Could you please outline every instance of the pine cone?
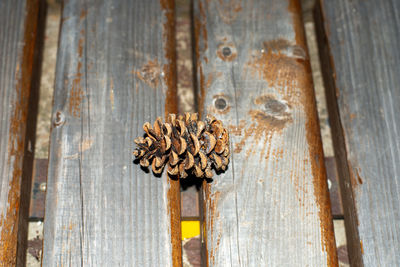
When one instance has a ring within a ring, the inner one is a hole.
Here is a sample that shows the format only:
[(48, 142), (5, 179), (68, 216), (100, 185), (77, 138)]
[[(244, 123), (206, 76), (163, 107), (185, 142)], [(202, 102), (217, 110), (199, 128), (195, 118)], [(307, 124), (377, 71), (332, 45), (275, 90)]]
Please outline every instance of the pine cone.
[(134, 141), (138, 146), (133, 153), (143, 167), (147, 167), (151, 165), (152, 169), (155, 174), (161, 174), (166, 165), (168, 176), (173, 177), (186, 178), (190, 173), (199, 178), (212, 178), (213, 174), (211, 169), (213, 168), (217, 171), (226, 170), (229, 160), (230, 151), (229, 148), (229, 134), (220, 121), (211, 116), (207, 116), (205, 122), (198, 120), (198, 115), (186, 113), (184, 116), (180, 115), (170, 114), (164, 124), (160, 118), (157, 118), (153, 127), (147, 121), (143, 126), (144, 131), (146, 132), (145, 137), (138, 137)]

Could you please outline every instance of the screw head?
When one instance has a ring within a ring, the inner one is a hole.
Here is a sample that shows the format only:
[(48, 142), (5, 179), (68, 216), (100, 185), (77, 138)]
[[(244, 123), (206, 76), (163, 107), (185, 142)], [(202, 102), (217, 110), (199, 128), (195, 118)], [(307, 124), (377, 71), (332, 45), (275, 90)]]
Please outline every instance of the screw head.
[(222, 54), (226, 57), (230, 56), (232, 53), (231, 49), (228, 47), (223, 47), (222, 52)]
[(227, 101), (223, 98), (220, 97), (216, 99), (215, 100), (214, 104), (217, 109), (221, 110), (225, 109), (227, 105)]

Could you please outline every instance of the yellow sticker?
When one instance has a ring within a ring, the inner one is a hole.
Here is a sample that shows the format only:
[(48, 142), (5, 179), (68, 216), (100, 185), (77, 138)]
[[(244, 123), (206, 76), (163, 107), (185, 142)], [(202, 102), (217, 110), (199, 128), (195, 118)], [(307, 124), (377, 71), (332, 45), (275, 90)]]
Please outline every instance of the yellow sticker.
[(182, 221), (181, 223), (182, 239), (193, 238), (191, 237), (199, 236), (200, 234), (200, 221)]

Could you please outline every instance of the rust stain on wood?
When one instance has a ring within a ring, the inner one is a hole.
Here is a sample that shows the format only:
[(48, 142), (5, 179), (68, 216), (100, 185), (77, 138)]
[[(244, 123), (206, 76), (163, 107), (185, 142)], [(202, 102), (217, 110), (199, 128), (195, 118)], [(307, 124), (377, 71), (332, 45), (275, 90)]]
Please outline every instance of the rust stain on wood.
[[(245, 145), (247, 140), (251, 137), (253, 137), (252, 141), (256, 143), (260, 142), (263, 136), (265, 137), (264, 144), (269, 145), (272, 133), (281, 133), (288, 123), (292, 123), (293, 120), (289, 111), (289, 105), (281, 101), (270, 95), (262, 95), (255, 98), (254, 103), (258, 109), (251, 109), (248, 113), (251, 118), (251, 122), (248, 127), (244, 129), (245, 124), (241, 125), (235, 129), (235, 133), (239, 133), (240, 136), (243, 128), (244, 132), (242, 139), (238, 143), (234, 144), (234, 153), (240, 153)], [(261, 154), (261, 158), (264, 158), (265, 146)]]
[(199, 85), (200, 91), (198, 97), (198, 103), (199, 117), (201, 118), (203, 114), (202, 113), (202, 109), (203, 111), (205, 97), (206, 93), (204, 77), (203, 70), (202, 66), (201, 65), (198, 67), (199, 73)]
[(6, 214), (1, 213), (0, 220), (0, 266), (14, 266), (16, 263), (18, 231), (19, 225), (20, 191), (22, 179), (22, 171), (27, 114), (28, 105), (31, 87), (31, 79), (34, 57), (35, 41), (37, 30), (37, 17), (39, 10), (39, 1), (27, 1), (25, 15), (27, 13), (24, 30), (24, 47), (20, 56), (20, 60), (17, 64), (15, 75), (15, 81), (16, 99), (13, 104), (14, 110), (11, 116), (9, 140), (8, 139), (9, 151), (8, 165), (12, 165), (12, 177), (9, 183), (9, 187)]
[(85, 18), (87, 14), (87, 10), (81, 10), (80, 16), (80, 20), (81, 20)]
[[(174, 13), (175, 5), (173, 0), (160, 0), (160, 3), (165, 19), (163, 26), (163, 39), (164, 55), (166, 62), (163, 67), (164, 74), (163, 79), (166, 87), (165, 106), (165, 117), (167, 117), (169, 113), (177, 113), (177, 99), (176, 76), (176, 63), (175, 40), (175, 15)], [(167, 201), (169, 209), (171, 235), (172, 257), (172, 262), (173, 266), (182, 266), (181, 230), (181, 226), (180, 187), (179, 180), (168, 179), (165, 175), (162, 179), (166, 179), (169, 186), (167, 193)]]
[[(234, 144), (234, 153), (240, 153), (243, 149), (243, 148), (246, 143), (247, 139), (252, 135), (255, 125), (253, 122), (248, 128), (244, 129), (244, 133), (242, 138), (239, 142)], [(243, 131), (242, 130), (242, 129), (237, 128), (237, 130)]]
[[(207, 50), (208, 46), (208, 36), (206, 24), (206, 13), (205, 8), (208, 8), (208, 3), (206, 3), (206, 7), (203, 6), (203, 2), (202, 1), (198, 1), (199, 11), (199, 16), (195, 18), (195, 49), (196, 59), (200, 61), (200, 53), (203, 54)], [(203, 47), (200, 47), (200, 40), (204, 41), (202, 43)], [(198, 65), (201, 63), (197, 61)], [(206, 57), (204, 60), (207, 61)]]
[(259, 141), (260, 137), (265, 133), (267, 135), (272, 131), (280, 131), (285, 127), (288, 122), (292, 122), (292, 118), (289, 116), (282, 118), (278, 118), (274, 116), (272, 116), (264, 111), (260, 110), (251, 110), (250, 109), (249, 114), (251, 116), (252, 120), (256, 122), (256, 126), (254, 130), (255, 141)]
[(301, 47), (286, 40), (281, 39), (264, 42), (265, 51), (255, 53), (246, 65), (246, 69), (251, 76), (258, 78), (260, 77), (266, 81), (267, 81), (269, 87), (273, 87), (280, 95), (284, 96), (284, 100), (288, 103), (295, 105), (299, 103), (299, 98), (301, 94), (300, 83), (304, 75), (309, 75), (310, 70), (306, 70), (303, 63), (306, 57), (303, 56), (299, 57), (299, 54), (306, 52), (299, 52)]
[(227, 24), (231, 24), (232, 22), (236, 20), (242, 10), (242, 0), (233, 0), (226, 2), (222, 0), (218, 0), (217, 9), (219, 15), (223, 22)]
[(76, 117), (80, 117), (81, 113), (81, 105), (83, 98), (83, 91), (81, 86), (82, 70), (82, 58), (83, 54), (84, 34), (84, 30), (81, 30), (80, 35), (81, 33), (81, 37), (78, 42), (78, 59), (77, 68), (76, 72), (75, 77), (72, 81), (72, 83), (69, 100), (69, 111), (72, 116)]
[[(350, 163), (348, 163), (349, 167), (349, 170), (351, 186), (353, 192), (354, 198), (356, 195), (358, 194), (356, 194), (359, 187), (359, 186), (363, 184), (363, 181), (360, 175), (360, 171), (359, 168), (353, 168)], [(356, 201), (355, 199), (354, 201)]]
[(79, 152), (83, 152), (91, 148), (93, 144), (93, 139), (86, 139), (82, 141), (83, 142), (79, 144)]
[[(315, 100), (311, 77), (311, 68), (308, 60), (298, 61), (297, 59), (298, 69), (303, 75), (297, 75), (298, 87), (302, 92), (300, 101), (306, 115), (306, 134), (309, 150), (309, 160), (311, 164), (314, 188), (314, 193), (319, 210), (318, 215), (320, 220), (321, 234), (321, 241), (323, 250), (327, 252), (327, 266), (338, 266), (335, 240), (332, 220), (329, 195), (326, 176), (325, 167), (322, 160), (323, 156), (322, 146), (320, 134), (320, 129), (318, 120)], [(300, 46), (306, 51), (305, 35), (301, 15), (301, 9), (299, 1), (295, 0), (289, 2), (288, 10), (292, 15), (293, 24), (295, 35), (296, 45)], [(319, 158), (320, 160), (315, 160)]]
[(207, 64), (208, 60), (204, 55), (205, 50), (206, 51), (208, 47), (207, 40), (206, 15), (205, 8), (208, 8), (208, 4), (209, 3), (205, 3), (207, 7), (204, 7), (202, 1), (198, 1), (198, 6), (199, 14), (194, 19), (194, 49), (195, 57), (197, 68), (199, 88), (198, 97), (198, 109), (199, 117), (202, 118), (202, 113), (206, 91), (205, 86), (205, 79), (201, 63), (203, 59)]
[(182, 266), (182, 259), (181, 236), (181, 222), (180, 218), (181, 214), (180, 203), (180, 187), (179, 180), (168, 179), (168, 177), (164, 177), (167, 178), (167, 183), (169, 184), (169, 188), (167, 193), (167, 197), (171, 227), (171, 236), (172, 254), (172, 258), (173, 266)]
[(233, 135), (240, 136), (242, 135), (242, 130), (244, 129), (246, 122), (245, 120), (240, 120), (238, 125), (228, 125), (229, 133)]
[(155, 58), (154, 60), (150, 60), (145, 64), (143, 66), (140, 70), (134, 71), (137, 77), (152, 88), (157, 89), (160, 81), (161, 68), (159, 64)]
[(357, 181), (359, 185), (363, 184), (363, 182), (362, 178), (361, 178), (359, 173), (359, 169), (357, 169), (356, 172), (357, 177)]
[(163, 26), (163, 44), (164, 48), (165, 58), (167, 62), (163, 67), (164, 76), (163, 79), (167, 89), (166, 93), (165, 108), (165, 118), (170, 113), (177, 113), (177, 99), (176, 76), (176, 63), (175, 38), (175, 34), (174, 30), (175, 28), (174, 1), (170, 0), (160, 0), (161, 7), (164, 13), (165, 18), (165, 22)]
[[(218, 202), (220, 198), (221, 193), (218, 191), (211, 193), (211, 184), (204, 180), (202, 185), (204, 193), (203, 207), (207, 207), (207, 211), (204, 213), (203, 222), (203, 226), (205, 226), (203, 233), (205, 236), (202, 238), (206, 248), (205, 252), (206, 254), (206, 266), (209, 266), (210, 263), (215, 265), (215, 250), (219, 247), (221, 238), (220, 231), (214, 231), (215, 226), (215, 222), (219, 217), (219, 213), (217, 208)], [(210, 245), (208, 243), (208, 239), (213, 240)], [(215, 233), (219, 233), (218, 237), (214, 237)], [(215, 247), (211, 246), (215, 243)], [(211, 236), (207, 236), (208, 233)], [(213, 241), (216, 240), (216, 242)]]

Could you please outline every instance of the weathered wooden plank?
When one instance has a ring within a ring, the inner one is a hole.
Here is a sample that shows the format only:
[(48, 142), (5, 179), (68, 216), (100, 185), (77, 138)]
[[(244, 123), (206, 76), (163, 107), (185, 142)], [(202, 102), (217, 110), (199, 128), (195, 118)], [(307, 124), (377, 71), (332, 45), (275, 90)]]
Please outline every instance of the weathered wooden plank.
[(174, 6), (171, 0), (131, 1), (87, 1), (72, 0), (64, 2), (56, 75), (46, 203), (44, 238), (43, 266), (181, 266), (179, 182), (168, 180), (166, 176), (156, 177), (150, 172), (146, 172), (133, 162), (134, 138), (143, 134), (142, 126), (145, 121), (154, 121), (156, 117), (176, 111), (174, 20)]
[(337, 260), (327, 184), (309, 62), (301, 16), (301, 11), (298, 1), (209, 1), (204, 0), (195, 2), (195, 35), (200, 112), (214, 115), (230, 128), (231, 152), (231, 162), (228, 170), (215, 178), (213, 182), (204, 184), (204, 240), (206, 245), (207, 265), (212, 266), (337, 266)]
[(326, 86), (335, 152), (337, 160), (342, 194), (350, 259), (352, 266), (400, 266), (400, 205), (400, 125), (399, 121), (400, 107), (400, 77), (399, 73), (400, 57), (399, 47), (400, 39), (400, 2), (395, 0), (381, 1), (366, 0), (356, 1), (321, 1), (321, 9), (317, 16), (321, 59), (323, 64), (324, 76)]
[(24, 266), (25, 260), (25, 251), (27, 235), (27, 225), (33, 156), (35, 122), (37, 102), (37, 84), (40, 68), (37, 64), (40, 57), (40, 34), (39, 11), (40, 1), (22, 1), (7, 0), (0, 2), (0, 116), (0, 256), (0, 266)]

